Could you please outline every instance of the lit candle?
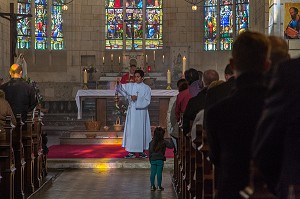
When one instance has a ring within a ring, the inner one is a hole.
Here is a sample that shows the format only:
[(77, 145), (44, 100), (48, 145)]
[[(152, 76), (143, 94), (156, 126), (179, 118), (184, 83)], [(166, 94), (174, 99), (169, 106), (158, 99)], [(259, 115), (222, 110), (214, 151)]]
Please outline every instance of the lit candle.
[(121, 59), (119, 55), (119, 65), (121, 63)]
[(146, 54), (145, 58), (146, 56), (146, 65), (148, 62), (148, 56)]
[(186, 69), (186, 57), (184, 55), (183, 60), (182, 72), (183, 76)]
[(111, 54), (111, 61), (113, 61), (113, 54)]
[(154, 62), (155, 60), (155, 51), (154, 49), (153, 56)]
[(167, 75), (167, 83), (170, 84), (171, 84), (171, 73), (169, 69), (168, 68)]
[(84, 68), (83, 77), (83, 83), (86, 84), (87, 84), (88, 78), (87, 70), (85, 69)]
[(162, 57), (162, 62), (164, 65), (164, 54)]
[(104, 55), (103, 57), (103, 66), (105, 62), (105, 60)]

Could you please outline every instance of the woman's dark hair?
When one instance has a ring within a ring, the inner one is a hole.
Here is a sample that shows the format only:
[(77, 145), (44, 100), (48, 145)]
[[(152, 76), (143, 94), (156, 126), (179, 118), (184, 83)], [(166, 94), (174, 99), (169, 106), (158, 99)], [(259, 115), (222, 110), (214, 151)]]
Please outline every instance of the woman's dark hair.
[(179, 92), (180, 92), (187, 89), (188, 87), (188, 83), (186, 79), (179, 79), (177, 82), (177, 87)]
[(140, 69), (136, 69), (138, 70), (135, 70), (134, 74), (138, 73), (138, 75), (139, 73), (141, 77), (144, 77), (144, 71)]
[(164, 137), (165, 131), (162, 127), (156, 127), (154, 131), (153, 142), (153, 148), (154, 152), (157, 152), (161, 150), (163, 146), (164, 141)]
[(193, 68), (191, 68), (185, 72), (185, 78), (188, 82), (190, 86), (194, 81), (200, 80), (199, 79), (199, 74), (197, 70)]

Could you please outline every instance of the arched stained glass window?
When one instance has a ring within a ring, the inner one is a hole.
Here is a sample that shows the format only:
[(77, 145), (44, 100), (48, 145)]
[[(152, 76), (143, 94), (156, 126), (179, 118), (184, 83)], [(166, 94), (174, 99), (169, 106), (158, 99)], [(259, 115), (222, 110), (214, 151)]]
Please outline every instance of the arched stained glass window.
[(61, 0), (53, 0), (53, 4), (51, 10), (51, 49), (54, 50), (61, 50), (64, 48), (63, 33), (62, 26), (63, 28), (62, 9), (62, 4)]
[[(64, 49), (64, 42), (62, 26), (63, 25), (62, 14), (62, 7), (65, 0), (18, 0), (18, 14), (28, 14), (30, 13), (34, 16), (30, 17), (21, 18), (17, 23), (17, 48), (22, 49), (30, 49), (33, 44), (35, 49), (41, 50), (45, 50), (49, 48), (48, 46), (50, 45), (51, 50), (60, 50)], [(48, 23), (48, 13), (51, 13), (51, 19), (50, 23)], [(49, 2), (53, 4), (48, 7)]]
[[(205, 16), (204, 34), (204, 50), (208, 51), (213, 50), (231, 50), (234, 38), (239, 34), (244, 31), (248, 29), (249, 19), (249, 0), (205, 0), (204, 7)], [(219, 18), (216, 17), (219, 16)]]
[(128, 50), (133, 49), (137, 50), (146, 49), (160, 49), (163, 47), (162, 36), (162, 0), (106, 0), (105, 4), (106, 12), (106, 22), (105, 26), (106, 36), (106, 49), (124, 49)]
[[(20, 19), (17, 23), (17, 48), (22, 49), (29, 49), (31, 45), (31, 19), (28, 17), (27, 17)], [(30, 14), (31, 12), (31, 0), (18, 0), (18, 13), (21, 14)]]

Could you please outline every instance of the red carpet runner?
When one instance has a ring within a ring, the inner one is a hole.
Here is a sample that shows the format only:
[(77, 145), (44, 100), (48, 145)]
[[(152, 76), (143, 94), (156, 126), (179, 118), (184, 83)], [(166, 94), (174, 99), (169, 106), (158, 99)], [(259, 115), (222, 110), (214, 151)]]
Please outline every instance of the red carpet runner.
[[(103, 145), (54, 145), (49, 147), (48, 159), (49, 158), (122, 158), (128, 154), (128, 153), (125, 149), (120, 146), (122, 145), (110, 144), (107, 144)], [(165, 154), (167, 158), (173, 158), (173, 149), (167, 149)]]

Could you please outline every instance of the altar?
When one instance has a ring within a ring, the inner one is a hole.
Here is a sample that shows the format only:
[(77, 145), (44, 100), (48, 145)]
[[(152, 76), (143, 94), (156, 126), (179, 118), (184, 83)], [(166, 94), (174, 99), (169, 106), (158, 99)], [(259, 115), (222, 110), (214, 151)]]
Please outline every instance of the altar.
[[(78, 119), (82, 119), (82, 104), (84, 100), (88, 98), (92, 98), (96, 100), (96, 120), (99, 121), (103, 125), (107, 125), (107, 122), (110, 116), (112, 111), (112, 106), (114, 106), (114, 102), (115, 90), (106, 90), (92, 89), (90, 90), (78, 90), (75, 99), (78, 110)], [(179, 92), (176, 90), (151, 90), (151, 101), (149, 109), (149, 112), (151, 120), (151, 125), (158, 125), (166, 128), (166, 117), (168, 108), (169, 100), (172, 96), (176, 96)]]

